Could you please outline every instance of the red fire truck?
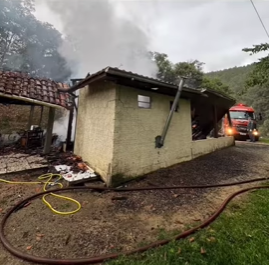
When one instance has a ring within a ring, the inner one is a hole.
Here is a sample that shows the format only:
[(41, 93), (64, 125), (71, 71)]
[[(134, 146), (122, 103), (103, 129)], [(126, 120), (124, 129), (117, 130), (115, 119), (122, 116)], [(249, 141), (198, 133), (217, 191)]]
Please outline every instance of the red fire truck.
[[(224, 121), (224, 130), (226, 135), (232, 135), (238, 140), (246, 140), (249, 138), (247, 130), (248, 121), (249, 117), (256, 123), (258, 119), (261, 120), (262, 118), (261, 114), (257, 117), (253, 108), (241, 103), (234, 106), (229, 110), (232, 126), (229, 125), (229, 123), (227, 115), (225, 116)], [(258, 141), (260, 136), (259, 132), (256, 128), (253, 133), (256, 139), (256, 141)]]

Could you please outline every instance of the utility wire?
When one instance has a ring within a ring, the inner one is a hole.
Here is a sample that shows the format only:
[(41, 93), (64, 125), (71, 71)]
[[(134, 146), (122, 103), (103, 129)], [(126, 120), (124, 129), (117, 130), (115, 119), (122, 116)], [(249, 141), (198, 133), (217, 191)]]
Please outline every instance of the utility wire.
[(269, 39), (269, 34), (263, 22), (262, 18), (261, 18), (257, 9), (255, 6), (255, 3), (254, 5), (253, 0), (250, 0), (251, 3), (254, 9), (255, 10), (258, 17), (264, 29), (266, 34), (268, 37)]

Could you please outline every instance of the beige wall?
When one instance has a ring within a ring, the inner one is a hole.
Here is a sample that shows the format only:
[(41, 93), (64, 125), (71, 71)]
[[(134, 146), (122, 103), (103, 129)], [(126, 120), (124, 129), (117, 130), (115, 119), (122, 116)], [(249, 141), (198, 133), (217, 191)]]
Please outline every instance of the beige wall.
[[(150, 92), (146, 92), (135, 89), (118, 86), (117, 93), (116, 115), (115, 126), (114, 150), (113, 157), (113, 175), (122, 174), (127, 177), (139, 176), (155, 170), (173, 165), (177, 163), (191, 159), (191, 125), (190, 102), (187, 100), (180, 100), (180, 111), (174, 113), (164, 144), (163, 148), (155, 148), (155, 137), (161, 134), (170, 110), (170, 102), (175, 98)], [(137, 95), (151, 96), (152, 105), (150, 109), (146, 109), (138, 108)]]
[(195, 158), (215, 151), (226, 147), (234, 145), (234, 137), (230, 137), (211, 138), (204, 140), (193, 141), (192, 144), (192, 158)]
[(89, 162), (92, 168), (102, 176), (104, 180), (109, 182), (112, 171), (112, 165), (111, 165), (113, 153), (113, 146), (114, 130), (116, 89), (113, 83), (107, 82), (100, 82), (93, 85), (85, 87), (80, 90), (76, 132), (74, 152), (78, 155), (82, 156), (85, 161)]

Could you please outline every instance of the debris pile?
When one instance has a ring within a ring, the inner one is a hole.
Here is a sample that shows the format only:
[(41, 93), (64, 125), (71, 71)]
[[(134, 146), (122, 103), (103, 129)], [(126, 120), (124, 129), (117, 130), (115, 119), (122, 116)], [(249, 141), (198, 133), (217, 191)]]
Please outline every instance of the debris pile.
[(86, 180), (90, 180), (97, 179), (97, 175), (89, 166), (86, 162), (84, 162), (80, 156), (76, 156), (70, 152), (68, 153), (61, 153), (51, 154), (46, 157), (50, 164), (52, 168), (50, 169), (53, 171), (62, 174), (63, 178), (69, 182), (75, 183), (78, 182), (85, 182)]
[(65, 180), (66, 180), (70, 183), (75, 183), (85, 182), (89, 180), (94, 180), (98, 179), (97, 174), (90, 167), (87, 163), (82, 160), (82, 157), (74, 155), (71, 151), (67, 151), (63, 150), (63, 143), (54, 144), (58, 141), (56, 136), (52, 141), (51, 151), (48, 155), (44, 155), (43, 151), (43, 147), (39, 147), (34, 145), (24, 146), (17, 142), (11, 145), (0, 148), (0, 156), (8, 155), (13, 154), (26, 154), (30, 156), (34, 156), (38, 155), (43, 158), (45, 164), (49, 166), (49, 172), (61, 174)]

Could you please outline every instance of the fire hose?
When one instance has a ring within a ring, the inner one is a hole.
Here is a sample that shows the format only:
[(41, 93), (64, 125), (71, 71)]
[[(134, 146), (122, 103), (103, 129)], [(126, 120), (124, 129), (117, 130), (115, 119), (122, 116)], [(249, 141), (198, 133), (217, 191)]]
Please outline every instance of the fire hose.
[[(114, 253), (103, 255), (86, 258), (74, 259), (61, 259), (45, 258), (27, 254), (13, 247), (6, 237), (4, 233), (5, 226), (11, 214), (23, 205), (34, 199), (52, 192), (49, 190), (33, 195), (19, 202), (6, 213), (1, 223), (0, 232), (0, 239), (3, 245), (10, 253), (19, 258), (27, 261), (42, 264), (61, 265), (80, 265), (93, 264), (102, 262), (128, 255), (145, 252), (150, 249), (164, 245), (174, 240), (177, 240), (185, 238), (212, 223), (224, 210), (227, 205), (232, 199), (241, 194), (252, 190), (263, 189), (268, 189), (269, 185), (260, 185), (239, 190), (226, 198), (216, 212), (207, 219), (205, 220), (199, 225), (183, 232), (172, 239), (160, 240), (152, 243), (146, 246), (137, 248), (133, 250), (119, 253)], [(219, 187), (224, 187), (268, 180), (268, 178), (258, 178), (249, 180), (229, 183), (206, 185), (184, 186), (153, 187), (127, 188), (113, 188), (92, 186), (84, 187), (72, 187), (57, 189), (53, 190), (53, 193), (74, 190), (89, 190), (103, 192), (101, 191), (122, 192), (130, 192), (152, 190), (177, 189), (197, 189)]]

